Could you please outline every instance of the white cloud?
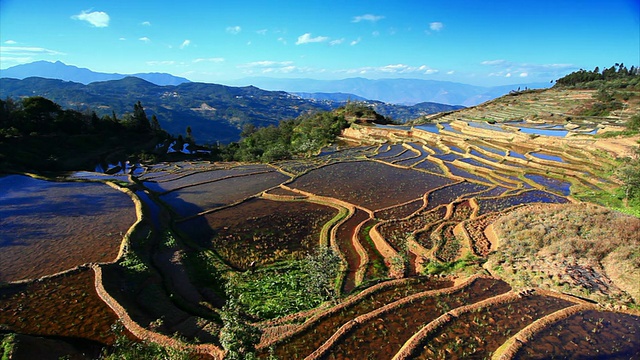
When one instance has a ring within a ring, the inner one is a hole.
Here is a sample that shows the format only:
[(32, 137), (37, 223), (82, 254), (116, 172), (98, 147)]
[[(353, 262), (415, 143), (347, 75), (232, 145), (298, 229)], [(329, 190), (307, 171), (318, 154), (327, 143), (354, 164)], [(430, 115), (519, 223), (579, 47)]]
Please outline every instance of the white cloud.
[(355, 16), (352, 21), (354, 23), (358, 23), (363, 21), (376, 22), (382, 19), (384, 19), (384, 16), (380, 16), (371, 14), (364, 14), (366, 15)]
[(553, 79), (563, 76), (567, 71), (576, 69), (575, 65), (558, 63), (546, 64), (518, 63), (503, 59), (498, 59), (494, 60), (486, 60), (481, 62), (481, 65), (489, 66), (496, 69), (494, 71), (489, 73), (488, 76), (509, 77), (516, 75), (520, 77), (527, 77)]
[(404, 64), (390, 64), (385, 66), (373, 67), (366, 67), (346, 70), (340, 71), (351, 74), (355, 73), (364, 74), (419, 74), (427, 75), (434, 74), (440, 71), (425, 65), (416, 66), (412, 66)]
[(48, 55), (65, 55), (65, 54), (57, 51), (39, 47), (26, 47), (4, 46), (0, 46), (0, 51), (3, 55), (20, 56)]
[(151, 23), (149, 21), (145, 21), (141, 23), (141, 25), (146, 26), (151, 26)]
[(17, 42), (13, 40), (8, 40), (4, 42), (5, 44), (9, 45), (13, 45), (17, 44)]
[(127, 39), (123, 37), (120, 37), (119, 40), (122, 41), (126, 41)]
[(226, 32), (231, 34), (235, 35), (241, 32), (241, 30), (242, 30), (240, 26), (231, 26), (226, 28)]
[(221, 57), (216, 57), (214, 58), (198, 58), (192, 61), (194, 62), (192, 63), (209, 62), (218, 63), (226, 61), (225, 60), (225, 59)]
[(502, 59), (497, 59), (499, 60), (490, 60), (482, 61), (481, 64), (484, 65), (497, 66), (501, 66), (510, 65), (511, 63), (507, 61)]
[(282, 38), (284, 37), (280, 37), (276, 40), (278, 41), (285, 45), (287, 45), (287, 43), (286, 39)]
[(48, 56), (67, 55), (57, 51), (39, 47), (30, 47), (8, 46), (0, 46), (0, 63), (7, 64), (22, 64), (32, 62), (36, 60), (40, 60)]
[(296, 43), (296, 45), (311, 43), (325, 42), (326, 41), (330, 39), (327, 37), (322, 36), (312, 37), (310, 33), (306, 33), (298, 37), (298, 39)]
[(443, 29), (444, 25), (442, 22), (432, 22), (429, 24), (429, 28), (433, 31), (440, 31)]
[(373, 31), (372, 34), (372, 36), (377, 37), (381, 34), (380, 33), (379, 31)]
[(99, 11), (91, 12), (83, 11), (79, 14), (75, 15), (70, 18), (77, 20), (85, 21), (89, 23), (95, 27), (108, 27), (110, 19), (109, 15), (107, 13)]
[(261, 68), (278, 66), (282, 67), (283, 66), (289, 66), (293, 64), (293, 62), (291, 61), (275, 61), (265, 60), (263, 61), (257, 61), (246, 64), (241, 66), (242, 67), (256, 67)]
[(180, 49), (183, 49), (187, 47), (191, 44), (191, 41), (187, 39), (186, 40), (185, 39), (181, 45), (180, 44)]
[(332, 46), (343, 44), (342, 43), (346, 40), (343, 38), (339, 39), (338, 39), (330, 41), (329, 44)]
[(455, 73), (456, 72), (452, 70), (445, 73), (448, 75), (451, 75)]
[(266, 60), (262, 61), (258, 61), (236, 66), (241, 69), (243, 69), (244, 74), (274, 74), (278, 73), (283, 74), (287, 74), (296, 72), (299, 73), (319, 72), (323, 72), (325, 70), (318, 70), (307, 68), (301, 68), (294, 65), (293, 61), (277, 61)]
[(147, 61), (146, 64), (150, 66), (167, 65), (173, 65), (177, 63), (174, 61), (170, 61), (166, 60), (164, 61)]
[(350, 44), (352, 46), (357, 45), (361, 40), (361, 38), (358, 38), (358, 39), (351, 41)]
[(151, 42), (151, 39), (147, 37), (142, 37), (137, 40), (139, 40), (144, 42), (147, 43)]
[(258, 34), (261, 35), (266, 35), (268, 31), (267, 29), (262, 29), (255, 32)]

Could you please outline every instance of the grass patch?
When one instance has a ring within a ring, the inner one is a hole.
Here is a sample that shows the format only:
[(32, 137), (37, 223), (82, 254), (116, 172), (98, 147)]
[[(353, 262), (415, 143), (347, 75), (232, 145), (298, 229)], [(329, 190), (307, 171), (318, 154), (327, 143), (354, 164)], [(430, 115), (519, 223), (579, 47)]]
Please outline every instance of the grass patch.
[(430, 260), (427, 264), (424, 269), (424, 274), (427, 275), (450, 274), (464, 272), (470, 268), (472, 268), (473, 272), (482, 264), (484, 260), (480, 258), (475, 256), (469, 252), (462, 258), (454, 261), (448, 262), (441, 262), (433, 260)]
[(0, 343), (0, 355), (2, 360), (8, 360), (13, 358), (13, 354), (15, 346), (15, 334), (11, 333), (12, 334), (7, 334), (3, 336), (2, 340)]
[(311, 280), (310, 276), (304, 271), (302, 261), (287, 261), (253, 271), (237, 274), (231, 278), (229, 290), (236, 296), (240, 304), (247, 314), (260, 319), (272, 319), (313, 308), (319, 305), (324, 301), (323, 297), (312, 294), (308, 291), (308, 284)]
[[(367, 280), (381, 279), (386, 278), (389, 270), (380, 254), (376, 254), (379, 256), (370, 257), (370, 274), (371, 278)], [(372, 250), (377, 251), (373, 240), (370, 236), (370, 230), (376, 225), (375, 223), (368, 226), (364, 227), (361, 233), (367, 243)]]

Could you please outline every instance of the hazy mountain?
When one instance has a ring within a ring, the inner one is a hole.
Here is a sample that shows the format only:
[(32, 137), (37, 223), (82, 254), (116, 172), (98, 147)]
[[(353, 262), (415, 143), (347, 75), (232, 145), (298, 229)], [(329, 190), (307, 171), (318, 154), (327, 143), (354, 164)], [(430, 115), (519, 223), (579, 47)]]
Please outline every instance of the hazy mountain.
[(30, 77), (38, 77), (71, 81), (84, 84), (100, 81), (119, 80), (131, 75), (145, 80), (157, 85), (177, 85), (191, 81), (187, 79), (163, 73), (141, 73), (128, 75), (113, 73), (105, 73), (95, 72), (88, 69), (65, 64), (61, 62), (36, 61), (31, 63), (19, 65), (6, 69), (0, 71), (0, 77), (7, 78), (24, 79)]
[[(343, 105), (346, 101), (332, 99), (356, 100), (348, 94), (331, 94), (317, 95), (320, 99), (313, 98), (307, 99), (281, 91), (266, 91), (253, 86), (243, 87), (231, 87), (222, 85), (190, 82), (177, 85), (160, 86), (136, 77), (128, 77), (118, 80), (95, 82), (86, 85), (75, 82), (35, 77), (20, 80), (11, 78), (0, 78), (0, 99), (10, 97), (15, 99), (31, 96), (43, 96), (59, 104), (64, 108), (82, 111), (95, 111), (100, 116), (116, 114), (120, 119), (126, 113), (132, 112), (134, 103), (140, 100), (150, 118), (155, 113), (164, 129), (173, 134), (184, 134), (187, 126), (191, 126), (194, 137), (199, 143), (228, 142), (238, 140), (243, 125), (249, 122), (259, 127), (278, 124), (282, 120), (295, 118), (302, 114), (319, 111), (331, 110)], [(453, 110), (461, 107), (432, 103), (425, 103), (412, 106), (395, 105), (377, 101), (361, 100), (380, 114), (402, 122), (432, 113)]]
[(185, 83), (175, 86), (159, 86), (145, 80), (133, 77), (102, 82), (94, 82), (87, 85), (59, 80), (32, 77), (21, 80), (4, 78), (0, 80), (0, 98), (4, 99), (10, 97), (15, 99), (27, 96), (43, 96), (59, 104), (64, 108), (82, 111), (95, 111), (99, 116), (110, 115), (114, 112), (120, 119), (126, 113), (132, 113), (134, 102), (141, 101), (149, 118), (156, 114), (162, 127), (172, 134), (185, 134), (186, 126), (191, 126), (194, 137), (199, 143), (228, 142), (238, 140), (242, 126), (248, 122), (260, 127), (276, 124), (281, 120), (294, 118), (304, 113), (332, 109), (328, 104), (306, 100), (284, 92), (265, 91), (254, 87), (231, 87), (215, 84), (193, 83)]
[(316, 93), (298, 92), (292, 93), (305, 99), (326, 100), (343, 102), (352, 101), (364, 101), (368, 99), (352, 94), (340, 93)]
[(267, 90), (279, 90), (296, 93), (349, 93), (363, 98), (396, 104), (412, 105), (424, 102), (432, 102), (444, 104), (471, 106), (496, 98), (518, 88), (546, 88), (551, 84), (542, 83), (520, 84), (492, 87), (477, 86), (459, 83), (442, 81), (413, 79), (382, 79), (374, 80), (362, 78), (352, 78), (337, 80), (288, 79), (261, 77), (255, 77), (229, 82), (233, 85), (250, 84)]

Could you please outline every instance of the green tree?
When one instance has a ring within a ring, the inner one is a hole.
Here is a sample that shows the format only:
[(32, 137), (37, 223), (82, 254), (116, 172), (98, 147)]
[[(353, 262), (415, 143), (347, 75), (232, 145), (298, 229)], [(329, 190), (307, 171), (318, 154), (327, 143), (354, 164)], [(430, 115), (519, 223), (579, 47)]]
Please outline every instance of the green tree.
[(154, 114), (152, 115), (151, 124), (151, 130), (155, 131), (156, 132), (162, 131), (162, 129), (158, 119), (156, 115)]
[(251, 324), (242, 316), (239, 303), (235, 296), (230, 296), (220, 313), (221, 318), (223, 322), (223, 326), (221, 330), (219, 339), (222, 346), (227, 352), (225, 358), (232, 360), (243, 360), (256, 359), (255, 350), (255, 346), (259, 343), (261, 335), (261, 330)]
[(303, 269), (307, 274), (309, 278), (307, 285), (309, 293), (323, 298), (326, 300), (336, 301), (338, 293), (335, 286), (337, 277), (340, 273), (340, 269), (342, 261), (338, 254), (328, 247), (320, 247), (315, 254), (308, 255), (304, 260), (303, 265)]
[(111, 347), (103, 349), (100, 359), (103, 360), (188, 360), (197, 358), (194, 354), (189, 351), (163, 347), (155, 343), (145, 341), (137, 342), (130, 340), (124, 333), (124, 327), (121, 323), (117, 323), (111, 327), (116, 335), (116, 341)]
[(192, 139), (192, 130), (191, 126), (187, 126), (186, 129), (186, 133), (187, 139)]
[(640, 198), (640, 147), (636, 147), (634, 156), (626, 159), (625, 164), (618, 169), (617, 175), (622, 180), (625, 193), (625, 198), (628, 200), (636, 199)]
[(130, 125), (134, 131), (141, 132), (147, 132), (151, 129), (151, 125), (148, 119), (144, 109), (140, 101), (138, 101), (134, 106), (134, 110), (133, 114), (131, 118), (131, 123)]

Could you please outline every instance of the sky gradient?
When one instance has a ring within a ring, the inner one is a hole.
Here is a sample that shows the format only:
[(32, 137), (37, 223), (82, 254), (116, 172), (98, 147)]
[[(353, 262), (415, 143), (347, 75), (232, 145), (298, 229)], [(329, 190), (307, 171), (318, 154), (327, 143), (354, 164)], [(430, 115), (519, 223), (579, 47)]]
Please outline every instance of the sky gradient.
[(608, 67), (618, 62), (628, 66), (640, 64), (640, 2), (635, 0), (571, 1), (492, 1), (469, 0), (425, 1), (382, 0), (232, 1), (196, 1), (188, 0), (165, 2), (142, 0), (120, 1), (52, 0), (0, 0), (0, 69), (39, 60), (56, 61), (101, 72), (117, 73), (166, 72), (195, 81), (217, 83), (254, 76), (321, 79), (366, 78), (413, 78), (452, 81), (485, 86), (550, 81), (581, 68)]

